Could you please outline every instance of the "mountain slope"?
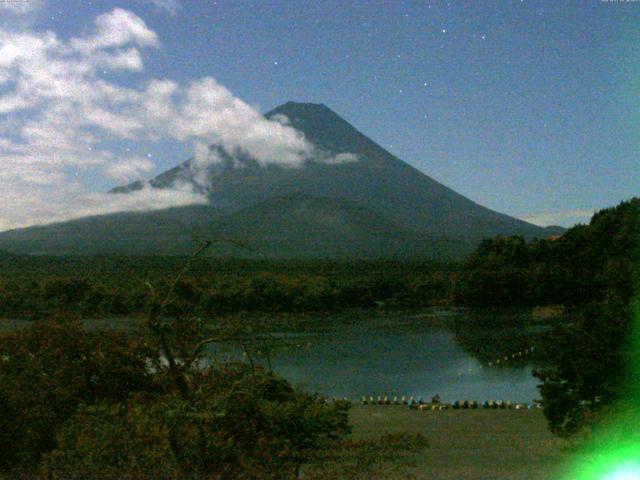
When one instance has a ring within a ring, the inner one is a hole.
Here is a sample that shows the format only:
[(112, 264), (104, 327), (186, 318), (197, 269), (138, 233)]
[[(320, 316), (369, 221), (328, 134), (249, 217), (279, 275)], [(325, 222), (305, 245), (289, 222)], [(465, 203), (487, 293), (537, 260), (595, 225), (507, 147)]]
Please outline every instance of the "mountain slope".
[[(546, 237), (558, 231), (545, 229), (485, 208), (437, 182), (389, 153), (324, 105), (288, 102), (265, 115), (269, 118), (284, 115), (318, 150), (328, 154), (351, 153), (357, 155), (359, 161), (331, 164), (312, 158), (299, 168), (289, 168), (277, 165), (261, 166), (249, 157), (228, 155), (220, 146), (212, 146), (223, 160), (208, 171), (205, 182), (194, 180), (191, 161), (187, 161), (149, 180), (155, 188), (169, 188), (177, 181), (190, 183), (209, 198), (212, 206), (194, 206), (142, 213), (125, 213), (87, 218), (59, 224), (0, 233), (0, 249), (23, 253), (85, 254), (108, 253), (177, 254), (190, 252), (194, 247), (194, 237), (203, 238), (219, 235), (233, 236), (259, 247), (254, 253), (223, 248), (219, 251), (231, 254), (279, 257), (321, 257), (458, 256), (472, 250), (481, 239), (489, 236), (519, 234), (529, 237)], [(143, 187), (142, 181), (111, 190), (113, 194), (125, 194)]]
[(50, 225), (10, 231), (0, 234), (0, 245), (10, 251), (37, 254), (70, 255), (79, 253), (85, 255), (143, 255), (151, 253), (165, 255), (192, 253), (204, 239), (230, 238), (245, 244), (246, 249), (225, 243), (217, 244), (210, 254), (263, 258), (339, 258), (348, 259), (418, 257), (453, 258), (473, 247), (465, 242), (454, 242), (441, 238), (434, 238), (407, 230), (390, 219), (343, 199), (322, 198), (298, 194), (273, 198), (250, 207), (228, 214), (223, 214), (217, 209), (206, 206), (185, 207), (145, 213), (123, 213), (91, 217)]
[(0, 248), (15, 253), (63, 255), (89, 255), (112, 254), (135, 255), (158, 254), (185, 254), (193, 251), (196, 245), (192, 233), (195, 226), (210, 223), (220, 212), (208, 206), (190, 206), (149, 212), (128, 212), (88, 217), (65, 222), (13, 230), (0, 233)]
[[(549, 235), (542, 228), (483, 207), (439, 183), (386, 151), (324, 105), (288, 102), (266, 114), (267, 119), (282, 114), (314, 144), (324, 150), (334, 153), (353, 153), (359, 155), (360, 161), (331, 165), (311, 161), (302, 168), (285, 168), (272, 165), (265, 168), (245, 160), (243, 168), (235, 168), (228, 163), (209, 177), (208, 192), (213, 204), (231, 209), (243, 208), (272, 197), (300, 193), (322, 197), (345, 198), (395, 219), (407, 228), (428, 234), (474, 241), (498, 234), (522, 234), (528, 237)], [(151, 181), (152, 185), (162, 188), (170, 186), (176, 179), (189, 179), (189, 162), (160, 175)], [(140, 183), (113, 190), (123, 192), (142, 187)]]
[(471, 247), (463, 242), (454, 242), (417, 233), (406, 229), (392, 220), (347, 200), (297, 194), (288, 196), (276, 197), (235, 213), (218, 218), (210, 227), (210, 231), (218, 232), (224, 236), (243, 240), (254, 249), (255, 256), (323, 258), (426, 257), (452, 258)]

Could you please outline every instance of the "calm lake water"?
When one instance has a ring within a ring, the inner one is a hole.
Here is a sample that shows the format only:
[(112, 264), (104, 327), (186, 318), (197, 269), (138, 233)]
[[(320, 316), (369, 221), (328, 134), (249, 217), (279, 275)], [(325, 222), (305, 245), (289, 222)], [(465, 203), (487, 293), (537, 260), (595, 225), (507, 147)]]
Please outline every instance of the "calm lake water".
[[(270, 356), (273, 369), (293, 383), (307, 390), (325, 395), (358, 399), (363, 395), (368, 396), (389, 395), (421, 397), (427, 400), (437, 393), (444, 402), (465, 399), (483, 401), (492, 399), (519, 402), (529, 402), (540, 397), (537, 390), (538, 380), (531, 375), (535, 360), (533, 355), (524, 351), (537, 344), (546, 328), (521, 315), (480, 316), (468, 314), (406, 314), (389, 317), (368, 313), (349, 322), (339, 322), (333, 327), (295, 333), (276, 334), (268, 341), (276, 351)], [(222, 356), (238, 356), (232, 349), (218, 352)]]

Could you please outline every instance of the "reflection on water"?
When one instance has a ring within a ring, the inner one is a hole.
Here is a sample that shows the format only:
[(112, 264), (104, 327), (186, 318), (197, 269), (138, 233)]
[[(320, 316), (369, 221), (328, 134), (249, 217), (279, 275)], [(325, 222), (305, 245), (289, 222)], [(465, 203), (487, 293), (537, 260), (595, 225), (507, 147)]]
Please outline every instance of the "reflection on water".
[(540, 328), (530, 328), (523, 319), (512, 317), (498, 319), (477, 318), (469, 315), (428, 317), (424, 315), (408, 315), (396, 318), (368, 318), (347, 325), (341, 324), (329, 330), (279, 337), (293, 348), (282, 348), (270, 359), (274, 370), (295, 384), (302, 386), (307, 390), (329, 396), (347, 397), (356, 399), (363, 395), (420, 396), (427, 400), (437, 393), (444, 402), (458, 399), (530, 401), (539, 397), (536, 387), (538, 381), (530, 375), (533, 367), (531, 356), (524, 356), (489, 367), (490, 359), (526, 349), (540, 336)]

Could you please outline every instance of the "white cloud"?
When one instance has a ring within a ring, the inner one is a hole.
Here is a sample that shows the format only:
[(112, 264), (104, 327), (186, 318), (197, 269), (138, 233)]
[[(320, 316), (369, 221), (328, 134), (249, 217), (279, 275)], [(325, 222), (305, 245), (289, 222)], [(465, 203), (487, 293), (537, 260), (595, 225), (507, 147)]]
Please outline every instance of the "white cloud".
[(93, 35), (82, 38), (74, 38), (70, 43), (71, 47), (83, 53), (89, 53), (95, 50), (107, 48), (119, 47), (130, 44), (134, 44), (142, 47), (159, 46), (158, 38), (156, 33), (148, 28), (144, 21), (134, 13), (120, 8), (116, 8), (110, 12), (102, 14), (95, 18), (95, 24), (96, 30)]
[(195, 141), (193, 147), (194, 154), (190, 166), (190, 175), (194, 182), (200, 187), (206, 188), (206, 186), (209, 176), (208, 174), (210, 166), (218, 164), (222, 161), (217, 151), (217, 150), (209, 148), (209, 145), (201, 141)]
[[(28, 27), (19, 31), (0, 26), (0, 132), (0, 190), (4, 194), (0, 206), (0, 228), (23, 226), (44, 221), (67, 218), (73, 212), (91, 213), (103, 203), (88, 201), (95, 195), (82, 185), (82, 179), (96, 183), (95, 175), (124, 182), (152, 171), (156, 167), (138, 151), (125, 156), (117, 147), (126, 139), (141, 144), (169, 138), (195, 146), (194, 175), (202, 181), (209, 166), (221, 160), (205, 147), (214, 142), (224, 147), (227, 152), (247, 154), (262, 165), (273, 163), (291, 167), (301, 166), (308, 158), (329, 163), (355, 161), (353, 154), (320, 152), (283, 118), (270, 121), (211, 77), (195, 80), (184, 86), (168, 79), (142, 78), (136, 89), (120, 80), (119, 71), (144, 72), (143, 51), (161, 46), (158, 37), (135, 13), (119, 8), (95, 17), (92, 30), (81, 36), (64, 39), (51, 31), (38, 31)], [(147, 188), (144, 194), (118, 199), (118, 207), (134, 208), (135, 199), (141, 200), (142, 208), (162, 208), (167, 206), (172, 194), (158, 191), (160, 202), (146, 201), (155, 191)], [(200, 196), (182, 191), (174, 196), (177, 202), (202, 200)], [(115, 200), (105, 201), (104, 205), (114, 205)], [(5, 195), (12, 199), (5, 202)]]
[(577, 223), (587, 223), (594, 213), (596, 209), (588, 210), (575, 209), (571, 210), (556, 212), (546, 212), (530, 213), (519, 215), (519, 218), (528, 222), (541, 226), (561, 225), (562, 226), (571, 226)]
[(147, 85), (143, 93), (139, 114), (156, 124), (165, 124), (175, 118), (177, 114), (175, 109), (173, 97), (177, 94), (179, 88), (178, 84), (169, 80), (161, 80), (153, 79)]
[(358, 155), (351, 153), (340, 153), (334, 156), (329, 156), (323, 159), (324, 163), (332, 164), (336, 164), (347, 163), (357, 162), (359, 159)]
[(34, 105), (34, 102), (25, 96), (13, 94), (8, 94), (0, 97), (0, 114), (7, 114), (14, 111), (28, 108)]
[(43, 0), (4, 0), (0, 2), (0, 14), (3, 14), (17, 16), (22, 16), (31, 15), (41, 10), (43, 5)]
[(133, 180), (138, 180), (143, 178), (143, 175), (153, 171), (155, 167), (155, 164), (147, 158), (141, 157), (130, 157), (132, 158), (123, 159), (110, 163), (105, 172), (107, 175), (120, 183), (125, 183), (130, 182)]
[(141, 71), (143, 68), (142, 58), (140, 52), (137, 48), (130, 48), (125, 50), (121, 50), (116, 53), (111, 55), (105, 54), (96, 57), (97, 63), (100, 65), (104, 64), (110, 69), (119, 70)]
[[(336, 154), (319, 150), (305, 138), (303, 133), (290, 126), (287, 117), (278, 114), (274, 120), (267, 119), (256, 109), (234, 96), (231, 92), (211, 77), (206, 77), (193, 82), (175, 99), (175, 89), (167, 86), (167, 94), (162, 96), (163, 109), (159, 115), (157, 110), (150, 111), (147, 117), (159, 122), (157, 128), (165, 127), (165, 134), (181, 141), (193, 139), (206, 139), (208, 144), (214, 143), (223, 147), (230, 154), (242, 154), (247, 155), (262, 165), (275, 164), (288, 167), (298, 167), (310, 159), (328, 164), (346, 163), (359, 160), (355, 154), (345, 152)], [(210, 153), (201, 156), (196, 152), (196, 164), (204, 167), (219, 161), (219, 157)]]
[(207, 198), (196, 193), (187, 187), (162, 190), (154, 189), (148, 186), (140, 190), (127, 194), (89, 193), (85, 191), (79, 186), (67, 183), (65, 192), (53, 189), (39, 191), (36, 195), (25, 195), (23, 190), (14, 189), (7, 191), (3, 191), (3, 201), (2, 214), (0, 218), (0, 230), (6, 230), (22, 226), (37, 224), (41, 225), (70, 220), (87, 216), (108, 214), (125, 211), (143, 211), (196, 204), (207, 204)]
[(44, 0), (0, 0), (0, 28), (5, 28), (15, 31), (19, 31), (30, 28), (34, 25), (44, 11)]
[(277, 163), (296, 167), (313, 154), (313, 146), (305, 139), (303, 134), (291, 127), (266, 119), (255, 109), (232, 95), (230, 91), (209, 76), (191, 83), (175, 108), (178, 113), (173, 122), (168, 133), (183, 141), (192, 138), (206, 138), (222, 145), (230, 153), (241, 152), (247, 154), (262, 164)]

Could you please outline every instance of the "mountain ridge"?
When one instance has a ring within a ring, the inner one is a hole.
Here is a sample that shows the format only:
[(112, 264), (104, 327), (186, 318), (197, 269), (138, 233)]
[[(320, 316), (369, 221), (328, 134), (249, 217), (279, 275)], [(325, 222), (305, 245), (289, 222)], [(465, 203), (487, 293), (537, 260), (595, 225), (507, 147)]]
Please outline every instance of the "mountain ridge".
[[(292, 126), (302, 132), (311, 143), (333, 153), (354, 153), (361, 157), (359, 161), (333, 165), (316, 162), (308, 162), (304, 168), (289, 168), (276, 166), (262, 167), (250, 163), (240, 170), (228, 165), (210, 179), (210, 199), (213, 204), (239, 209), (274, 196), (303, 192), (314, 196), (346, 198), (367, 207), (384, 212), (401, 219), (404, 226), (438, 235), (459, 236), (451, 231), (465, 231), (465, 237), (475, 228), (474, 240), (497, 234), (510, 234), (515, 231), (529, 237), (543, 234), (542, 228), (491, 210), (454, 191), (388, 152), (333, 111), (323, 104), (288, 102), (264, 114), (267, 119), (282, 115), (288, 118)], [(189, 161), (160, 174), (150, 181), (152, 186), (166, 188), (188, 170)], [(117, 192), (130, 191), (126, 186), (118, 188)]]
[[(251, 232), (252, 237), (272, 238), (278, 248), (267, 248), (270, 256), (355, 256), (419, 256), (431, 257), (445, 255), (459, 256), (470, 251), (482, 238), (498, 235), (520, 234), (528, 238), (550, 236), (559, 230), (540, 227), (486, 208), (440, 183), (388, 152), (324, 104), (288, 102), (264, 114), (266, 118), (282, 121), (285, 116), (289, 124), (300, 131), (318, 151), (334, 155), (349, 153), (357, 156), (358, 160), (341, 163), (325, 163), (322, 158), (311, 158), (299, 167), (287, 167), (273, 164), (263, 165), (243, 154), (229, 155), (220, 145), (212, 145), (221, 160), (208, 171), (204, 182), (194, 177), (192, 160), (185, 161), (149, 180), (153, 188), (170, 188), (176, 181), (190, 183), (199, 191), (207, 195), (211, 205), (200, 208), (183, 207), (151, 212), (118, 214), (66, 222), (50, 227), (49, 236), (41, 234), (47, 227), (0, 233), (0, 248), (23, 253), (60, 251), (65, 244), (64, 235), (71, 235), (76, 249), (82, 250), (82, 231), (92, 226), (114, 241), (113, 230), (132, 236), (151, 253), (187, 250), (186, 232), (171, 230), (171, 225), (189, 225), (179, 229), (197, 231), (199, 236), (224, 232)], [(340, 222), (324, 225), (325, 231), (311, 224), (299, 213), (303, 207), (309, 209), (309, 216), (321, 222), (323, 209), (335, 208)], [(272, 224), (280, 224), (290, 238), (280, 235), (260, 219), (266, 203)], [(143, 187), (145, 183), (139, 181), (110, 190), (114, 194), (124, 195)], [(161, 232), (179, 248), (161, 247)], [(280, 208), (280, 216), (289, 215), (298, 222), (300, 228), (278, 216), (275, 209)], [(366, 221), (359, 219), (356, 212), (368, 221), (379, 222), (380, 228), (372, 230)], [(120, 242), (123, 251), (127, 251), (126, 242)], [(91, 232), (86, 232), (87, 238), (96, 238)], [(287, 252), (292, 245), (297, 245), (294, 252)], [(229, 226), (219, 223), (222, 217)], [(420, 256), (420, 242), (424, 245)]]

